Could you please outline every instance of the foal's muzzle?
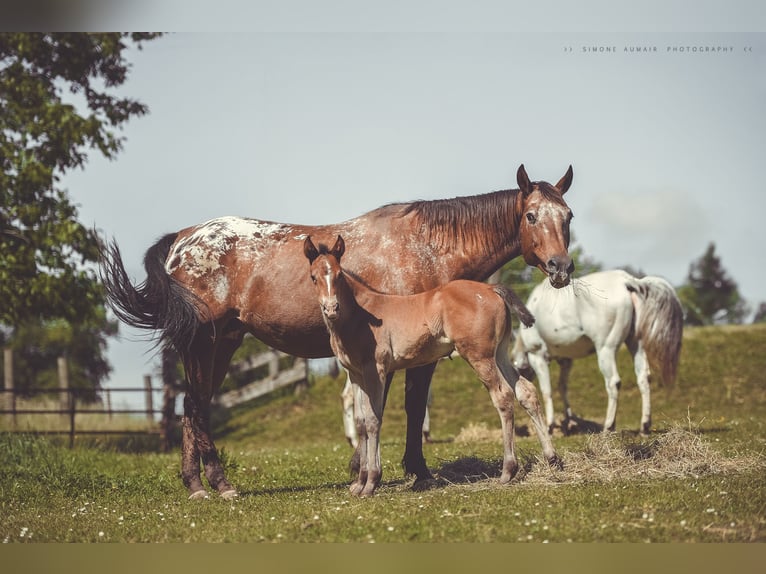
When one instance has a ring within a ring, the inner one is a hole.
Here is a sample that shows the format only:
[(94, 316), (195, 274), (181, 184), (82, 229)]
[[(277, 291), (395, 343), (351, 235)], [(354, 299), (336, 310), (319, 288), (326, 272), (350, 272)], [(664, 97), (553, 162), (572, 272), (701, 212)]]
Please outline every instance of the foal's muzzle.
[(548, 260), (544, 270), (548, 276), (551, 284), (554, 288), (559, 288), (567, 286), (571, 280), (571, 276), (574, 271), (575, 267), (574, 263), (570, 257), (554, 257)]
[(337, 300), (331, 300), (329, 301), (323, 301), (321, 304), (321, 308), (324, 315), (328, 320), (333, 320), (337, 318), (339, 310), (339, 304)]

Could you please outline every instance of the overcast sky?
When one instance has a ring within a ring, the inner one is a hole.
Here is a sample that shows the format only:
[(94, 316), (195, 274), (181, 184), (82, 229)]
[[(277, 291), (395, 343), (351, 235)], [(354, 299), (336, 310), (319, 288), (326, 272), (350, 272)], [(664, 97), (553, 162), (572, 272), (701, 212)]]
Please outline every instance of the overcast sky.
[[(445, 198), (515, 187), (515, 170), (523, 162), (531, 178), (556, 182), (572, 164), (575, 178), (566, 198), (574, 212), (573, 233), (586, 254), (607, 267), (629, 265), (681, 285), (691, 264), (713, 241), (724, 266), (752, 307), (766, 300), (762, 223), (766, 206), (763, 176), (766, 145), (766, 35), (739, 33), (543, 33), (490, 26), (482, 31), (461, 32), (453, 24), (446, 32), (376, 31), (311, 32), (300, 26), (297, 32), (184, 32), (170, 34), (129, 53), (133, 68), (120, 92), (147, 103), (151, 114), (131, 120), (124, 130), (125, 148), (114, 163), (93, 155), (84, 171), (67, 175), (63, 183), (80, 208), (80, 219), (118, 241), (131, 276), (143, 281), (142, 254), (161, 235), (221, 215), (241, 215), (282, 222), (318, 224), (344, 220), (393, 201)], [(107, 386), (136, 386), (157, 362), (138, 332), (121, 327), (122, 340), (110, 345), (110, 358), (115, 370)]]

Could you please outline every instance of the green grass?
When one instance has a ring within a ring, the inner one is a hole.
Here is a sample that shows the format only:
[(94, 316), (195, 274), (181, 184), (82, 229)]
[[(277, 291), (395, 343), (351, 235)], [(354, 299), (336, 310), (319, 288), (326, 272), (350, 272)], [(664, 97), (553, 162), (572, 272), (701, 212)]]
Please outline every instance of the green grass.
[[(497, 483), (501, 448), (496, 431), (500, 424), (485, 390), (462, 360), (444, 361), (436, 371), (431, 418), (435, 443), (424, 446), (427, 463), (443, 480), (437, 488), (420, 492), (412, 490), (412, 480), (403, 476), (399, 462), (404, 450), (403, 384), (401, 374), (394, 381), (387, 408), (382, 439), (383, 482), (375, 498), (361, 500), (349, 497), (347, 464), (351, 451), (343, 437), (339, 395), (343, 382), (320, 376), (302, 395), (286, 394), (216, 414), (216, 441), (223, 453), (229, 477), (242, 493), (237, 500), (188, 501), (179, 477), (180, 454), (159, 454), (113, 442), (102, 442), (98, 448), (84, 441), (70, 451), (54, 439), (0, 433), (0, 542), (245, 542), (517, 542), (735, 542), (766, 541), (766, 456), (766, 326), (687, 329), (678, 384), (671, 389), (653, 388), (654, 435), (639, 438), (640, 402), (628, 353), (621, 351), (618, 363), (623, 380), (615, 435), (554, 436), (554, 443), (567, 467), (560, 473), (538, 462), (539, 446), (535, 438), (519, 435), (517, 445), (525, 472), (509, 486)], [(575, 362), (569, 396), (579, 417), (600, 423), (606, 407), (606, 394), (594, 357)], [(520, 413), (516, 424), (527, 425), (526, 414)]]

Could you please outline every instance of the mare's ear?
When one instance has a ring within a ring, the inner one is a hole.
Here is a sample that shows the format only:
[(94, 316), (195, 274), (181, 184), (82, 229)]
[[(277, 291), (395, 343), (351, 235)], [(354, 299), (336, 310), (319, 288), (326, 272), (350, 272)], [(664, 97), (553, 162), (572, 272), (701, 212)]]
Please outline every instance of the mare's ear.
[(559, 190), (562, 195), (568, 190), (571, 185), (573, 177), (573, 170), (571, 165), (570, 165), (565, 175), (558, 182), (555, 187)]
[(330, 252), (336, 259), (339, 263), (341, 258), (345, 251), (345, 243), (341, 235), (338, 235), (335, 243)]
[(304, 241), (304, 245), (303, 250), (305, 255), (308, 259), (310, 263), (313, 263), (315, 259), (319, 256), (319, 252), (308, 235)]
[(528, 195), (532, 191), (532, 187), (527, 173), (523, 164), (521, 164), (517, 171), (517, 183), (521, 191), (524, 195)]

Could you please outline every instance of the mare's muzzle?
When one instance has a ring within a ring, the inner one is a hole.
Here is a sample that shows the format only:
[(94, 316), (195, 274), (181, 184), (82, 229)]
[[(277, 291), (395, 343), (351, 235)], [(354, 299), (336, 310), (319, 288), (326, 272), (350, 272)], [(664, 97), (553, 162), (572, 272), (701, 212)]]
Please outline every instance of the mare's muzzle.
[(548, 276), (551, 284), (554, 288), (559, 288), (567, 286), (571, 280), (571, 276), (575, 269), (575, 265), (571, 258), (568, 256), (554, 257), (550, 258), (546, 264), (544, 270)]

